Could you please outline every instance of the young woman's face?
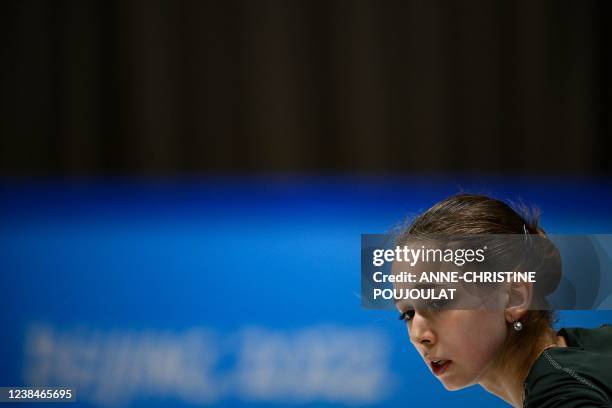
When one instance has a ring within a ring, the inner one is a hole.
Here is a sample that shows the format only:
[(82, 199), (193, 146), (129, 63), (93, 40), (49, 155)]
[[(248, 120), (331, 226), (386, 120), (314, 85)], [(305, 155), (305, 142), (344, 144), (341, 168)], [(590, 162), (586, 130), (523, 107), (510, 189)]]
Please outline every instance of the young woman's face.
[[(414, 311), (412, 317), (406, 323), (410, 340), (432, 372), (448, 390), (457, 390), (478, 383), (480, 379), (495, 360), (499, 353), (505, 340), (507, 328), (502, 310), (479, 309), (473, 310)], [(435, 364), (434, 360), (447, 360), (445, 364)]]
[[(397, 303), (397, 307), (406, 322), (410, 340), (432, 372), (448, 390), (457, 390), (478, 383), (499, 355), (507, 335), (507, 326), (504, 313), (505, 298), (497, 291), (490, 292), (485, 296), (466, 287), (456, 286), (454, 300), (432, 300), (416, 302), (402, 300)], [(396, 287), (405, 286), (397, 283)], [(397, 272), (394, 264), (393, 270)]]

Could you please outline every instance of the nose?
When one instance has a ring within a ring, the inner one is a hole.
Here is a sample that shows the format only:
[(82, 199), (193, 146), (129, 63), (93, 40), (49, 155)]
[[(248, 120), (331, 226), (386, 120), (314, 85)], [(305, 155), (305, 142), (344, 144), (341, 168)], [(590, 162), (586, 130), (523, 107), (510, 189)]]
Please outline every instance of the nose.
[(409, 330), (409, 337), (412, 343), (416, 346), (423, 346), (427, 347), (431, 346), (435, 344), (436, 338), (428, 319), (417, 312), (415, 314), (411, 320), (411, 324)]

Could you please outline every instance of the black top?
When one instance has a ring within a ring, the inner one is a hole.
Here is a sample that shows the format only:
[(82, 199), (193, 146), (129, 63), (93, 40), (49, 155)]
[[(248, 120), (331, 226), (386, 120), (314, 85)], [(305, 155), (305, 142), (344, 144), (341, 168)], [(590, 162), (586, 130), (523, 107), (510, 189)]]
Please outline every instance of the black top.
[(568, 347), (557, 347), (546, 349), (538, 358), (533, 365), (524, 383), (525, 397), (523, 407), (535, 408), (612, 407), (612, 326), (604, 325), (597, 329), (569, 328), (562, 329), (557, 333), (564, 337)]

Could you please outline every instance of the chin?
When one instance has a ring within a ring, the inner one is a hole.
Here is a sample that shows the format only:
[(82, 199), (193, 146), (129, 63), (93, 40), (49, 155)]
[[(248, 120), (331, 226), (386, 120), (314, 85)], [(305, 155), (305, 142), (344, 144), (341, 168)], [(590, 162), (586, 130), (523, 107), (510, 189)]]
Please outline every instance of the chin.
[(442, 384), (446, 390), (451, 391), (457, 391), (465, 388), (469, 386), (469, 384), (458, 384), (454, 382), (447, 382), (441, 381)]

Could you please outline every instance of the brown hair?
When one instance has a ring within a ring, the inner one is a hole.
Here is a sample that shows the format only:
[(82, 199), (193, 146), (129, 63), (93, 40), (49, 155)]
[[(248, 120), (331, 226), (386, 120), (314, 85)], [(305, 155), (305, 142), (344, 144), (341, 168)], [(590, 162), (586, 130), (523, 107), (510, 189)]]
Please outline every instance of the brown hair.
[[(443, 235), (500, 234), (536, 234), (550, 243), (547, 255), (540, 258), (544, 265), (540, 265), (551, 271), (544, 280), (535, 284), (538, 288), (534, 292), (539, 293), (542, 298), (536, 300), (545, 304), (544, 296), (553, 292), (559, 283), (561, 276), (561, 263), (557, 248), (546, 238), (546, 234), (539, 224), (539, 211), (525, 206), (513, 206), (499, 200), (482, 195), (470, 194), (458, 194), (445, 199), (418, 216), (400, 231), (398, 242), (402, 243), (415, 236), (433, 234)], [(552, 328), (557, 318), (553, 310), (529, 310), (520, 320), (523, 324), (523, 328), (520, 332), (510, 329), (499, 363), (504, 365), (510, 357), (514, 361), (520, 361), (518, 370), (526, 375), (530, 364), (541, 350), (538, 349), (538, 342), (549, 342), (557, 337)]]

